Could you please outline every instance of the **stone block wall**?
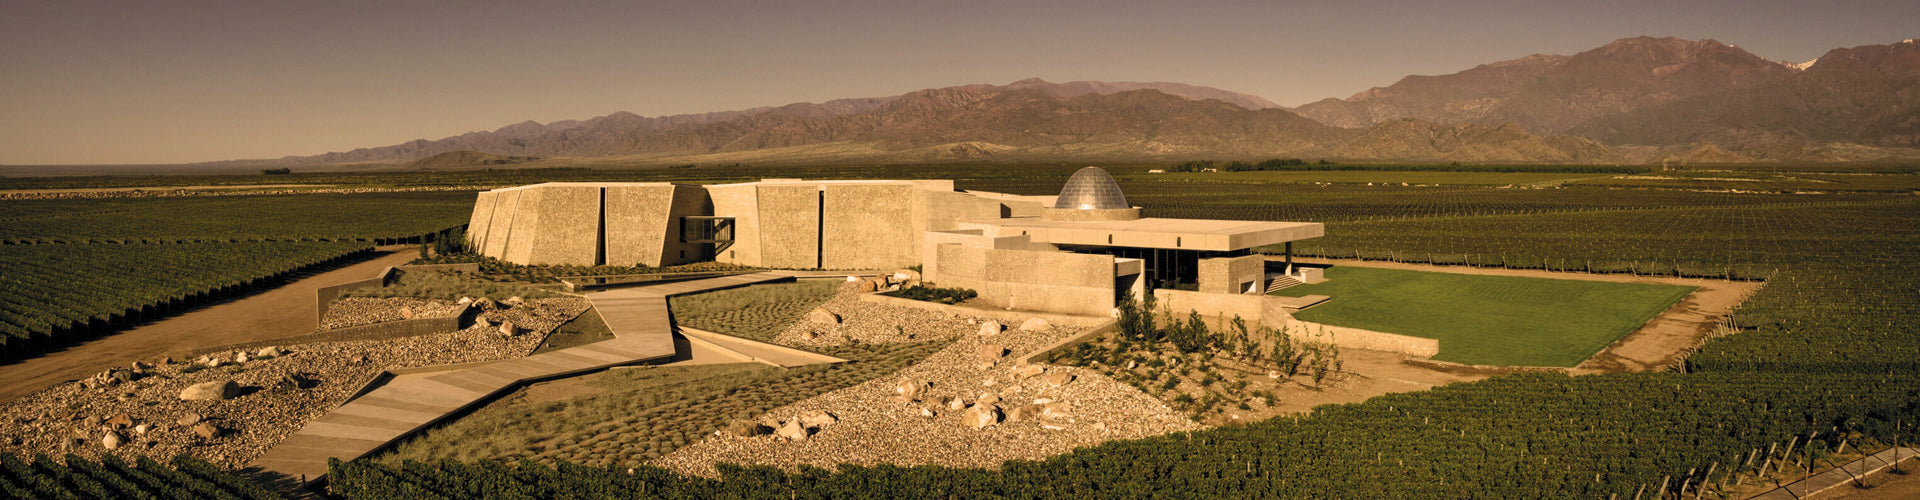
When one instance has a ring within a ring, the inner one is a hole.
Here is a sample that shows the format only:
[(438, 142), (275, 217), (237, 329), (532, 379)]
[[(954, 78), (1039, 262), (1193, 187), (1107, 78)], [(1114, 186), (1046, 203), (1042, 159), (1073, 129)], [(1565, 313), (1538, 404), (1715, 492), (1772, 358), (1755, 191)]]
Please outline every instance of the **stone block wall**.
[(1111, 256), (1055, 252), (971, 247), (946, 243), (935, 248), (940, 267), (938, 286), (974, 289), (979, 295), (978, 300), (987, 305), (1011, 309), (1091, 316), (1102, 316), (1110, 313), (1115, 304), (1115, 263)]
[[(1263, 283), (1265, 274), (1263, 255), (1248, 255), (1246, 256), (1204, 259), (1198, 260), (1197, 281), (1197, 288), (1199, 292), (1221, 294), (1257, 294), (1264, 293)], [(1250, 285), (1254, 290), (1249, 290)]]
[(1155, 314), (1167, 312), (1183, 319), (1190, 311), (1199, 312), (1210, 328), (1225, 328), (1228, 320), (1238, 314), (1251, 328), (1256, 325), (1268, 327), (1302, 341), (1330, 342), (1339, 347), (1400, 353), (1418, 357), (1431, 357), (1438, 353), (1438, 340), (1300, 321), (1296, 319), (1274, 298), (1262, 295), (1224, 294), (1164, 289), (1155, 289), (1154, 294), (1157, 302)]
[(917, 188), (910, 184), (828, 184), (822, 186), (820, 214), (821, 269), (888, 269), (919, 264), (917, 248), (914, 244), (920, 233), (915, 227), (925, 227), (924, 223), (916, 224), (915, 199)]

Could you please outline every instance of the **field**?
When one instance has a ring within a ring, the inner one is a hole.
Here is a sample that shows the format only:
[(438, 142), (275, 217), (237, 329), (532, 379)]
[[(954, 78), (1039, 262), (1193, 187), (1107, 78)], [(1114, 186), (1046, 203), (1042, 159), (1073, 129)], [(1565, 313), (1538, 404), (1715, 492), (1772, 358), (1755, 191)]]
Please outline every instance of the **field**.
[(1328, 282), (1295, 286), (1274, 293), (1287, 296), (1328, 295), (1333, 300), (1294, 314), (1301, 320), (1440, 340), (1440, 353), (1432, 359), (1478, 365), (1572, 367), (1670, 307), (1692, 291), (1692, 287), (1425, 272), (1357, 267), (1337, 266), (1326, 270)]
[[(516, 468), (495, 462), (392, 465), (360, 460), (336, 467), (335, 491), (349, 498), (425, 498), (471, 494), (473, 487), (543, 498), (587, 491), (697, 497), (755, 496), (1107, 496), (1159, 496), (1403, 498), (1656, 498), (1719, 492), (1718, 485), (1752, 480), (1759, 463), (1824, 464), (1825, 454), (1844, 440), (1853, 449), (1916, 439), (1920, 391), (1920, 246), (1920, 200), (1896, 190), (1912, 181), (1911, 171), (1775, 166), (1747, 169), (1758, 174), (1843, 181), (1860, 189), (1800, 189), (1820, 182), (1777, 180), (1796, 194), (1735, 187), (1759, 181), (1723, 181), (1739, 175), (1703, 171), (1684, 180), (1574, 181), (1556, 188), (1518, 189), (1461, 185), (1437, 186), (1145, 180), (1140, 165), (1118, 169), (1128, 200), (1153, 216), (1326, 222), (1328, 236), (1296, 245), (1296, 253), (1452, 265), (1766, 280), (1766, 285), (1732, 317), (1738, 332), (1710, 340), (1686, 360), (1685, 372), (1596, 375), (1517, 374), (1322, 408), (1311, 414), (1098, 446), (1041, 461), (1011, 463), (999, 470), (869, 467), (800, 472), (722, 468), (722, 481), (685, 477), (642, 466), (627, 474), (627, 456), (597, 456), (588, 440), (523, 456), (555, 459), (555, 466)], [(956, 178), (960, 188), (1028, 194), (1052, 194), (1079, 164), (1026, 166), (780, 167), (321, 175), (245, 176), (258, 181), (400, 186), (511, 185), (550, 180), (737, 179), (763, 177)], [(72, 234), (20, 235), (33, 240), (116, 239), (115, 232), (74, 226)], [(68, 178), (6, 181), (12, 187), (51, 187), (97, 181)], [(56, 213), (66, 200), (47, 200), (31, 212), (8, 210), (1, 218)], [(115, 230), (156, 238), (187, 238), (167, 229), (128, 227)], [(450, 226), (464, 222), (465, 202), (449, 197), (445, 202)], [(374, 237), (416, 230), (375, 226), (343, 232)], [(383, 207), (344, 196), (336, 209), (378, 211)], [(700, 433), (708, 421), (685, 419), (673, 428)], [(46, 244), (68, 251), (115, 243)], [(190, 178), (148, 180), (173, 185), (202, 184)], [(1774, 454), (1792, 443), (1809, 454)], [(0, 246), (8, 254), (42, 245)], [(568, 466), (563, 459), (614, 468)], [(305, 234), (286, 229), (260, 238)]]
[(832, 297), (841, 283), (828, 280), (813, 280), (789, 283), (769, 284), (674, 297), (671, 301), (676, 321), (687, 326), (761, 341), (770, 341), (788, 326)]
[(828, 353), (854, 362), (785, 370), (754, 363), (618, 370), (575, 380), (565, 380), (521, 390), (516, 395), (490, 405), (467, 417), (409, 440), (376, 460), (394, 466), (408, 460), (433, 461), (442, 458), (528, 460), (550, 465), (563, 461), (593, 466), (637, 467), (721, 429), (733, 421), (751, 419), (771, 409), (903, 369), (945, 346), (945, 341), (847, 347)]

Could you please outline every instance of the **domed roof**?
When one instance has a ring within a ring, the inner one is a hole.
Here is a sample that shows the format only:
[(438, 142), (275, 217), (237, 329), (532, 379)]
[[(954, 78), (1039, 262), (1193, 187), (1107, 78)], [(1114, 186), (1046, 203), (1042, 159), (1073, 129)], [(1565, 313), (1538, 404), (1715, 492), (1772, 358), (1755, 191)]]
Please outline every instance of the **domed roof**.
[(1110, 174), (1101, 168), (1089, 166), (1079, 170), (1068, 179), (1052, 208), (1059, 209), (1123, 209), (1132, 208), (1126, 201), (1120, 188)]

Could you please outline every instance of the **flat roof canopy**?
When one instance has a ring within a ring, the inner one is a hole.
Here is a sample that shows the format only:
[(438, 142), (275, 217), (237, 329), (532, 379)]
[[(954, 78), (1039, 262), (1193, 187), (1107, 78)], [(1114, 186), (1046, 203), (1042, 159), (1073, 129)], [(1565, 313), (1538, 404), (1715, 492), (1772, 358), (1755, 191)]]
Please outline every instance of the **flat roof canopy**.
[(1036, 242), (1067, 245), (1218, 251), (1233, 251), (1325, 236), (1323, 223), (1149, 218), (1124, 221), (1069, 221), (1043, 220), (1037, 217), (1015, 218), (980, 218), (964, 219), (966, 223), (1000, 227), (1002, 237), (1021, 231)]

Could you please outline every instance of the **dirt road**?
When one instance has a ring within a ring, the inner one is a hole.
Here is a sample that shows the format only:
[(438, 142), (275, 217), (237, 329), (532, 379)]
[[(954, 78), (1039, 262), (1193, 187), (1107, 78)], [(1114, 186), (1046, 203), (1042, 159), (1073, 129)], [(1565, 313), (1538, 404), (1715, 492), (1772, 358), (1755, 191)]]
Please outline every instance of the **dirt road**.
[(260, 293), (206, 306), (36, 357), (0, 366), (0, 403), (44, 389), (60, 382), (87, 377), (111, 367), (124, 367), (135, 361), (152, 361), (162, 356), (179, 354), (195, 348), (269, 339), (311, 333), (317, 324), (315, 305), (316, 290), (322, 287), (372, 277), (384, 267), (405, 264), (418, 256), (412, 251), (400, 250), (378, 255), (372, 259), (306, 277)]

